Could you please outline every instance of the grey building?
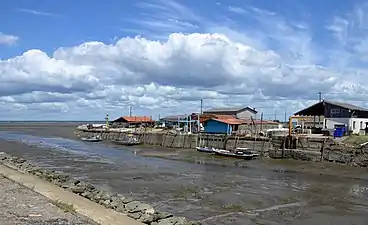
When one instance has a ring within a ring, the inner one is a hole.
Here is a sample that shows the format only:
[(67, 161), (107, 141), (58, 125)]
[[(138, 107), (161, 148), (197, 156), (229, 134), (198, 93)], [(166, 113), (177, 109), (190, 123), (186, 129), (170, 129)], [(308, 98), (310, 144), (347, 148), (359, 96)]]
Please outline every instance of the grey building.
[(244, 107), (240, 107), (236, 108), (215, 108), (207, 110), (206, 110), (202, 113), (207, 114), (223, 115), (230, 116), (234, 116), (235, 118), (247, 120), (252, 118), (255, 119), (257, 114), (257, 111), (254, 109), (256, 108)]

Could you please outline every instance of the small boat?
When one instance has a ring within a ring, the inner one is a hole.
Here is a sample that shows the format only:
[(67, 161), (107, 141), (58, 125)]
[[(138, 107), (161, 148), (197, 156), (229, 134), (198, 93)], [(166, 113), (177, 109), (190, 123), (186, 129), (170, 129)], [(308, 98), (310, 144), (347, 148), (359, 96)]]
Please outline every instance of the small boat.
[(254, 153), (251, 151), (247, 149), (248, 150), (238, 150), (238, 149), (234, 151), (225, 150), (219, 149), (217, 151), (217, 149), (213, 151), (217, 155), (224, 156), (236, 158), (242, 158), (240, 159), (250, 160), (255, 158), (258, 157), (258, 154)]
[(214, 152), (214, 148), (202, 147), (196, 147), (197, 151), (202, 152), (209, 153), (213, 153)]
[(115, 144), (129, 146), (138, 145), (142, 143), (135, 137), (131, 137), (127, 140), (119, 140), (111, 141)]
[(98, 142), (102, 141), (102, 138), (98, 136), (94, 137), (82, 137), (81, 139), (82, 141), (91, 142)]

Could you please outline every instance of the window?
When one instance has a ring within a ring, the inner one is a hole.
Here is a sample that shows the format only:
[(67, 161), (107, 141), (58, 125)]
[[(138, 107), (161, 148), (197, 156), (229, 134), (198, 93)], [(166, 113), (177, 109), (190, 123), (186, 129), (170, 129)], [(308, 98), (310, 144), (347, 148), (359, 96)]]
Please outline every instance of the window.
[(360, 125), (360, 129), (363, 129), (363, 122), (361, 120)]
[(356, 121), (353, 121), (353, 130), (357, 129), (356, 128)]
[(340, 109), (336, 108), (332, 108), (330, 111), (331, 116), (332, 115), (335, 115), (340, 114)]

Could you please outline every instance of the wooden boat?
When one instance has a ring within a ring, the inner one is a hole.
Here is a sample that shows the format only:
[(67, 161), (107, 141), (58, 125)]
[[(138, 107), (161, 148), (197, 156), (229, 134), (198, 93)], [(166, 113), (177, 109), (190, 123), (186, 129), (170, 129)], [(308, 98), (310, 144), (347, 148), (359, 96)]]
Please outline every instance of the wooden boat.
[(219, 149), (215, 149), (214, 152), (217, 155), (229, 157), (245, 159), (246, 160), (250, 160), (255, 158), (259, 155), (248, 150), (244, 151), (245, 150), (238, 150), (232, 151)]
[(102, 141), (102, 138), (98, 136), (96, 137), (82, 137), (81, 140), (87, 142), (98, 142)]
[(196, 147), (197, 151), (202, 152), (209, 153), (213, 153), (214, 152), (214, 148), (202, 147)]
[(132, 137), (127, 140), (119, 140), (111, 141), (115, 144), (129, 146), (138, 145), (142, 143), (137, 139), (138, 138)]

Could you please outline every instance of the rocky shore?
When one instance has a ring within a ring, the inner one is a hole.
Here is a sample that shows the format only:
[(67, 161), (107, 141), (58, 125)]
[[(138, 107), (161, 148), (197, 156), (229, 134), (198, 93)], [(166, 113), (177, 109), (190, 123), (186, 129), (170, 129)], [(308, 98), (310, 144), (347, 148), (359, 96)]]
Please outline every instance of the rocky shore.
[(52, 183), (66, 190), (70, 191), (83, 197), (106, 207), (106, 208), (113, 209), (145, 224), (156, 225), (199, 225), (201, 222), (188, 221), (183, 217), (176, 217), (169, 213), (156, 211), (151, 205), (137, 201), (135, 201), (131, 198), (115, 193), (109, 193), (98, 189), (94, 186), (82, 180), (75, 179), (68, 174), (62, 172), (45, 170), (36, 165), (31, 164), (24, 159), (19, 157), (9, 155), (5, 153), (0, 153), (0, 162), (7, 166), (16, 169), (21, 172), (34, 175), (44, 180)]

